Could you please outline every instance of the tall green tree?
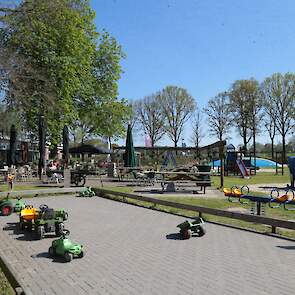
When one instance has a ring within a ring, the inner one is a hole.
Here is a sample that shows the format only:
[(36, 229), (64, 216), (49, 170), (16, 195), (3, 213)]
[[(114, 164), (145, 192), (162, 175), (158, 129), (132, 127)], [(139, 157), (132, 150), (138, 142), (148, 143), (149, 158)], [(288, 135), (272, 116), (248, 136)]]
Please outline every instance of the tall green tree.
[(255, 144), (259, 122), (260, 124), (259, 113), (260, 109), (259, 108), (260, 105), (258, 101), (259, 95), (259, 86), (258, 82), (254, 79), (250, 79), (248, 80), (238, 80), (234, 82), (229, 93), (230, 99), (230, 107), (234, 122), (238, 131), (242, 137), (243, 141), (244, 150), (247, 151), (247, 145), (250, 141), (253, 136), (254, 142)]
[(178, 142), (183, 131), (185, 123), (187, 122), (194, 112), (196, 107), (196, 103), (193, 97), (188, 93), (186, 89), (175, 86), (168, 86), (162, 90), (159, 99), (162, 111), (165, 117), (166, 121), (166, 132), (168, 136), (173, 142), (175, 147), (177, 147)]
[(83, 90), (86, 78), (90, 76), (91, 64), (96, 48), (95, 40), (97, 36), (93, 23), (94, 13), (89, 7), (88, 1), (78, 0), (56, 0), (50, 1), (34, 0), (22, 1), (14, 11), (5, 14), (1, 19), (3, 25), (0, 34), (1, 61), (2, 77), (2, 87), (6, 92), (5, 98), (7, 103), (15, 106), (24, 112), (27, 125), (31, 130), (36, 130), (39, 115), (44, 115), (53, 141), (56, 141), (64, 123), (71, 122), (77, 115), (74, 97)]
[(281, 74), (282, 73), (277, 73), (265, 79), (261, 86), (261, 90), (264, 100), (264, 106), (267, 112), (271, 115), (277, 129), (282, 139), (282, 143), (283, 161), (286, 161), (286, 137), (291, 131), (294, 127), (294, 120), (295, 98), (295, 75), (291, 73)]

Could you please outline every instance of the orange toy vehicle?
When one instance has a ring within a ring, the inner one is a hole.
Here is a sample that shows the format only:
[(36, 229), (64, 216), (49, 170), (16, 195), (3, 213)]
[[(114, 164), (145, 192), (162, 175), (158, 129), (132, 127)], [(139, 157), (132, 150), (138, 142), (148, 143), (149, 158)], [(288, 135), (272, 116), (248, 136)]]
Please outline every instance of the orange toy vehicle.
[(22, 229), (26, 229), (27, 228), (31, 230), (35, 220), (38, 218), (39, 214), (39, 210), (35, 208), (31, 205), (27, 205), (20, 213), (20, 228)]

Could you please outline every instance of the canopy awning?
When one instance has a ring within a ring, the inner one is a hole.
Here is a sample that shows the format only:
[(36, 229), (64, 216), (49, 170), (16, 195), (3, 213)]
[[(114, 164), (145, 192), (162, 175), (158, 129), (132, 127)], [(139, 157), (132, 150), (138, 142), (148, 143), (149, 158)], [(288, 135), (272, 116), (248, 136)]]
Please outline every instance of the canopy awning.
[(106, 148), (92, 145), (88, 144), (83, 144), (78, 146), (70, 148), (69, 151), (70, 154), (111, 154), (112, 152), (112, 151)]

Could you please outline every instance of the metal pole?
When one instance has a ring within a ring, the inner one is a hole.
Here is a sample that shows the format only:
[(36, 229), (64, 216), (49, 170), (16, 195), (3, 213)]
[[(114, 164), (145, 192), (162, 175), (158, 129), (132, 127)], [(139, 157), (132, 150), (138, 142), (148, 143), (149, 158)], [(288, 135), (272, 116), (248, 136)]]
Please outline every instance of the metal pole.
[(256, 202), (257, 208), (256, 207), (257, 213), (257, 215), (261, 215), (261, 202), (257, 201), (259, 202)]
[(219, 150), (220, 166), (221, 169), (220, 174), (220, 187), (223, 188), (224, 186), (224, 146), (220, 146)]

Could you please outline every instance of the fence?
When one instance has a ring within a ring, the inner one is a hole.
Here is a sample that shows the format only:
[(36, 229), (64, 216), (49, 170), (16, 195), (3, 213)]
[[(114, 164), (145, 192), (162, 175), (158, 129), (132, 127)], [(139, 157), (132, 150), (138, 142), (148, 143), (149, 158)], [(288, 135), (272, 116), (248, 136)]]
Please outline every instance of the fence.
[(272, 233), (276, 233), (276, 228), (278, 227), (288, 229), (295, 230), (295, 222), (267, 217), (263, 216), (252, 216), (254, 215), (226, 211), (224, 210), (205, 207), (185, 204), (173, 202), (165, 200), (157, 199), (123, 192), (119, 192), (100, 188), (96, 188), (94, 189), (97, 194), (112, 195), (122, 197), (124, 201), (126, 197), (127, 198), (140, 201), (153, 203), (155, 205), (160, 205), (165, 206), (192, 211), (199, 212), (200, 214), (204, 213), (206, 214), (236, 219), (259, 224), (268, 225), (272, 227)]

